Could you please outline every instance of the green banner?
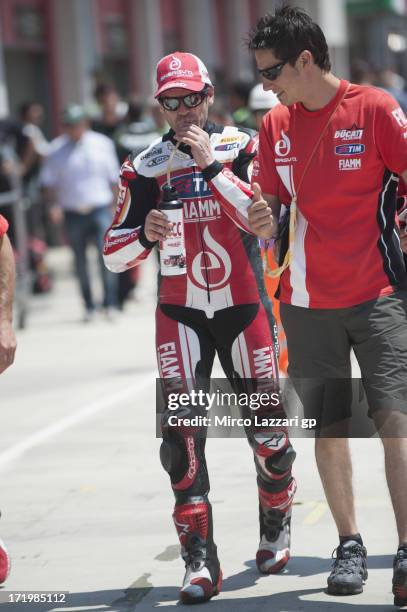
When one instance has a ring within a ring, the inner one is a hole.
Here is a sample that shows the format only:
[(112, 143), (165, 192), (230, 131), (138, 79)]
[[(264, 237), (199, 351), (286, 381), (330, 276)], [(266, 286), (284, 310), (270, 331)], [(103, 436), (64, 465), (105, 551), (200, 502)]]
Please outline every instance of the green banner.
[(348, 14), (353, 15), (364, 15), (373, 14), (381, 12), (393, 12), (400, 13), (400, 3), (396, 0), (347, 0), (347, 10)]

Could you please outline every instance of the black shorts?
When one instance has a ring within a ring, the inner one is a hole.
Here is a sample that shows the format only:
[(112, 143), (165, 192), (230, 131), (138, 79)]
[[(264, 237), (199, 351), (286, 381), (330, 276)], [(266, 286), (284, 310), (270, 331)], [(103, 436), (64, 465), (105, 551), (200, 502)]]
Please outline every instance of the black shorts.
[(395, 410), (407, 413), (407, 291), (398, 291), (388, 296), (384, 296), (349, 308), (331, 309), (312, 309), (294, 306), (282, 303), (280, 308), (282, 322), (287, 338), (289, 364), (288, 373), (304, 406), (305, 417), (317, 418), (321, 427), (350, 416), (357, 383), (352, 383), (350, 353), (352, 347), (359, 364), (370, 416), (380, 409)]

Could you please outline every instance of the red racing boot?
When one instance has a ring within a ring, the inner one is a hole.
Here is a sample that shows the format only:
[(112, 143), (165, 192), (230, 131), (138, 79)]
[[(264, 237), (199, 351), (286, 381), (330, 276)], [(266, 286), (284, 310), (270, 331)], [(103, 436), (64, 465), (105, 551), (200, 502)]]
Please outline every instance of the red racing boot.
[(290, 538), (291, 510), (293, 499), (296, 489), (296, 480), (293, 477), (286, 488), (279, 492), (271, 492), (275, 486), (269, 485), (269, 491), (265, 490), (266, 483), (262, 482), (262, 488), (259, 487), (259, 508), (260, 530), (260, 541), (258, 550), (256, 556), (256, 564), (259, 571), (264, 574), (272, 574), (281, 571), (287, 563), (290, 557)]
[(9, 555), (4, 543), (0, 539), (0, 584), (3, 584), (6, 580), (10, 572), (11, 564)]
[(173, 514), (173, 518), (178, 534), (181, 546), (181, 555), (185, 563), (186, 571), (180, 593), (180, 601), (185, 604), (192, 604), (205, 602), (219, 593), (222, 581), (222, 575), (217, 554), (217, 548), (213, 540), (213, 531), (211, 505), (205, 497), (189, 497), (188, 503), (176, 505)]

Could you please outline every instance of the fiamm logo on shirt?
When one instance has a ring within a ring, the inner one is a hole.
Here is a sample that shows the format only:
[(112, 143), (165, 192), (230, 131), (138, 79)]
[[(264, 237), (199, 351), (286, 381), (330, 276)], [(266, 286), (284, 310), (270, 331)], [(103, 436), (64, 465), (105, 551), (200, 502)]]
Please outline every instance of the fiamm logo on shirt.
[(354, 158), (352, 159), (340, 159), (339, 162), (339, 170), (357, 170), (361, 169), (362, 164), (362, 160), (359, 158)]

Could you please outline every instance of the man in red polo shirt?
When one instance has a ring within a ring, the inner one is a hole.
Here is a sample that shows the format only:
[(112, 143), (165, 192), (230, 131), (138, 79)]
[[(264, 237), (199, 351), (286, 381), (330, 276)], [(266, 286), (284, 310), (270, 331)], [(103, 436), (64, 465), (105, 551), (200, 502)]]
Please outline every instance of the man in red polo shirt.
[[(8, 228), (8, 224), (5, 218), (0, 215), (0, 374), (5, 370), (13, 363), (16, 346), (15, 336), (12, 327), (12, 307), (15, 277), (14, 257), (10, 242), (6, 234)], [(10, 569), (10, 560), (6, 548), (0, 539), (0, 585), (6, 580)]]
[[(250, 228), (264, 240), (277, 234), (280, 203), (290, 204), (290, 230), (282, 245), (280, 293), (282, 322), (287, 336), (289, 364), (288, 371), (301, 396), (306, 412), (311, 409), (320, 426), (316, 440), (316, 458), (325, 493), (339, 532), (340, 540), (333, 569), (328, 579), (328, 592), (336, 595), (361, 593), (367, 574), (365, 549), (357, 527), (353, 500), (351, 460), (347, 438), (332, 438), (333, 425), (349, 416), (350, 405), (346, 403), (351, 372), (350, 355), (352, 347), (358, 360), (371, 415), (380, 429), (385, 454), (386, 474), (398, 528), (399, 546), (394, 562), (393, 591), (396, 605), (407, 604), (407, 441), (399, 432), (407, 426), (407, 279), (395, 221), (398, 174), (407, 179), (407, 120), (397, 102), (385, 91), (351, 84), (331, 74), (327, 44), (321, 30), (303, 10), (285, 6), (260, 20), (250, 42), (265, 89), (275, 92), (281, 104), (265, 117), (260, 135), (257, 184), (249, 216)], [(311, 388), (306, 379), (323, 383)], [(306, 393), (312, 391), (310, 406)]]

